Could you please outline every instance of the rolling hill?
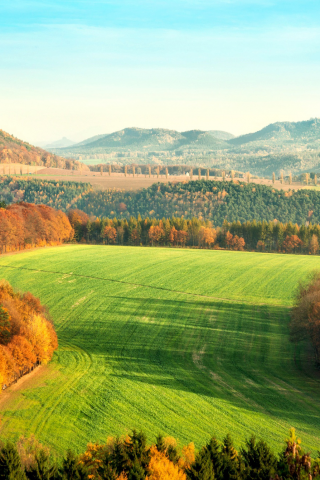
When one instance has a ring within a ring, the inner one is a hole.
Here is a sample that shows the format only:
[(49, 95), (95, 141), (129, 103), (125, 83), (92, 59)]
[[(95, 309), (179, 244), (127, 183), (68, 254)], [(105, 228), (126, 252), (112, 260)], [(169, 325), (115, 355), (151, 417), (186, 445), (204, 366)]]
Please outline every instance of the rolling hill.
[(320, 172), (320, 119), (312, 119), (304, 122), (279, 122), (271, 124), (257, 132), (236, 137), (229, 133), (215, 130), (207, 131), (194, 130), (185, 132), (163, 129), (149, 129), (129, 128), (110, 134), (97, 136), (67, 148), (51, 150), (56, 153), (67, 157), (71, 156), (92, 162), (93, 157), (103, 159), (106, 163), (129, 164), (133, 163), (140, 164), (185, 165), (243, 171), (249, 171), (255, 175), (271, 177), (273, 171), (279, 176), (281, 169), (286, 174), (290, 173), (297, 174), (307, 172)]
[(30, 203), (45, 204), (66, 211), (70, 208), (77, 208), (92, 216), (128, 219), (132, 216), (136, 217), (140, 215), (145, 218), (149, 217), (158, 218), (183, 217), (187, 219), (195, 217), (211, 222), (216, 226), (222, 226), (224, 221), (272, 221), (276, 220), (284, 223), (289, 222), (296, 223), (301, 226), (307, 222), (320, 223), (320, 193), (317, 187), (290, 192), (275, 189), (265, 185), (225, 182), (210, 180), (193, 181), (174, 183), (155, 183), (150, 187), (133, 191), (123, 191), (115, 189), (101, 190), (93, 189), (90, 183), (57, 181), (52, 179), (22, 179), (18, 177), (0, 176), (0, 200), (8, 204), (23, 200)]
[(46, 145), (45, 147), (46, 149), (55, 148), (61, 148), (70, 147), (70, 146), (75, 144), (75, 142), (65, 137), (61, 138), (63, 139), (58, 140)]
[(319, 257), (239, 252), (76, 245), (40, 250), (0, 258), (0, 278), (5, 278), (16, 288), (30, 291), (48, 306), (55, 323), (60, 345), (53, 362), (25, 381), (23, 388), (1, 397), (1, 437), (14, 439), (32, 434), (59, 453), (70, 447), (78, 451), (83, 450), (88, 441), (105, 441), (108, 435), (122, 435), (131, 428), (143, 429), (151, 440), (160, 432), (177, 437), (183, 444), (194, 440), (199, 447), (214, 434), (220, 439), (229, 431), (238, 445), (253, 433), (264, 438), (277, 452), (290, 427), (294, 426), (306, 449), (314, 453), (318, 450), (320, 435), (320, 380), (308, 348), (290, 343), (288, 332), (289, 310), (298, 281), (320, 266)]
[(210, 148), (215, 148), (218, 146), (224, 145), (224, 141), (219, 138), (214, 137), (211, 133), (198, 130), (194, 130), (181, 133), (173, 130), (162, 129), (158, 128), (152, 129), (130, 128), (125, 129), (111, 134), (97, 136), (75, 145), (69, 148), (68, 152), (72, 151), (76, 153), (90, 151), (94, 151), (121, 150), (125, 149), (146, 151), (150, 150), (170, 151), (183, 148), (200, 148), (204, 146)]
[(229, 140), (236, 137), (232, 134), (224, 131), (216, 130), (210, 130), (206, 133), (209, 133), (214, 137), (221, 140)]
[(50, 153), (42, 148), (36, 147), (13, 136), (0, 129), (0, 163), (10, 164), (11, 163), (18, 163), (28, 165), (33, 165), (49, 167), (66, 168), (70, 169), (79, 167), (79, 162), (77, 161), (64, 158), (55, 154)]
[(320, 119), (315, 118), (308, 121), (296, 122), (298, 123), (290, 122), (280, 122), (268, 125), (268, 126), (257, 132), (229, 139), (229, 143), (233, 145), (244, 145), (252, 142), (285, 143), (301, 143), (316, 142), (320, 144)]

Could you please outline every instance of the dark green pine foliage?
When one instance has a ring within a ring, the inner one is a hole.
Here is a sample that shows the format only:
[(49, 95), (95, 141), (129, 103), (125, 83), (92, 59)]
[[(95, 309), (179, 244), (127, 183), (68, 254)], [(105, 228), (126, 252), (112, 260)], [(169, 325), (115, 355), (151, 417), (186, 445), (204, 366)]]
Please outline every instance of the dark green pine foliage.
[[(106, 460), (106, 464), (108, 461), (118, 475), (124, 472), (128, 475), (128, 480), (139, 480), (140, 478), (145, 478), (147, 469), (150, 459), (149, 449), (147, 447), (147, 440), (144, 433), (133, 430), (131, 437), (129, 442), (123, 442), (117, 439), (113, 453)], [(143, 471), (144, 476), (141, 477)]]
[(164, 438), (161, 434), (159, 434), (156, 439), (156, 446), (158, 451), (164, 453), (166, 449), (165, 445)]
[(68, 450), (66, 456), (63, 460), (62, 465), (59, 470), (58, 478), (62, 480), (88, 480), (88, 474), (83, 466), (79, 465), (79, 460), (77, 456), (70, 450)]
[(44, 450), (40, 450), (37, 454), (35, 458), (35, 464), (29, 467), (29, 468), (26, 472), (27, 478), (30, 480), (55, 480), (58, 474), (57, 470), (58, 470), (56, 465), (51, 463), (50, 457)]
[(244, 465), (244, 478), (247, 480), (268, 480), (275, 475), (275, 471), (277, 463), (277, 459), (267, 444), (261, 440), (257, 442), (255, 437), (253, 436), (248, 440), (246, 442), (246, 448), (241, 448), (241, 454)]
[(179, 455), (177, 450), (174, 446), (170, 445), (169, 445), (166, 452), (166, 456), (167, 456), (169, 460), (175, 464), (179, 461)]
[(241, 458), (239, 458), (238, 454), (233, 445), (232, 437), (228, 434), (224, 439), (221, 449), (221, 453), (222, 465), (220, 470), (217, 474), (217, 478), (221, 480), (240, 480), (242, 477), (241, 470), (242, 472), (242, 465)]
[(113, 469), (119, 474), (124, 471), (127, 472), (130, 467), (130, 460), (123, 443), (119, 438), (117, 438), (114, 447), (113, 451), (109, 458), (105, 458), (105, 464), (110, 463)]
[(25, 480), (26, 477), (23, 471), (19, 454), (16, 448), (12, 443), (8, 442), (7, 444), (2, 446), (0, 450), (0, 479), (9, 480)]
[(195, 461), (186, 471), (186, 473), (188, 480), (214, 480), (215, 478), (212, 460), (210, 454), (210, 453), (206, 447), (203, 447), (200, 451), (196, 456)]
[[(98, 468), (98, 472), (99, 478), (101, 478), (103, 480), (117, 480), (118, 476), (114, 469), (113, 469), (109, 463), (107, 463)], [(88, 476), (85, 476), (86, 480), (87, 480)]]
[(137, 457), (135, 459), (131, 468), (129, 471), (128, 478), (128, 480), (145, 480), (146, 474), (146, 470), (142, 466)]
[(213, 436), (208, 443), (205, 448), (209, 454), (213, 468), (216, 478), (219, 478), (219, 476), (223, 467), (223, 464), (221, 455), (221, 451), (219, 443), (215, 437)]
[(1, 304), (0, 305), (0, 343), (5, 344), (6, 344), (10, 341), (11, 335), (11, 328), (10, 317), (7, 311), (3, 308)]

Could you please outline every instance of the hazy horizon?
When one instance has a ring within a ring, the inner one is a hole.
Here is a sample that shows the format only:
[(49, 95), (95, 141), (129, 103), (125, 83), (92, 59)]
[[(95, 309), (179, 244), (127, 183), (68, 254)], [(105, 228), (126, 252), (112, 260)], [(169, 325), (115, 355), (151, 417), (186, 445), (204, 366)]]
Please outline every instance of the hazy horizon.
[(320, 2), (313, 0), (304, 3), (300, 1), (244, 0), (158, 0), (151, 3), (146, 1), (83, 0), (64, 2), (60, 0), (15, 0), (0, 6), (2, 25), (0, 32), (0, 128), (30, 143), (48, 143), (66, 137), (76, 142), (97, 134), (109, 133), (133, 126), (141, 128), (167, 128), (173, 130), (222, 130), (238, 135), (254, 132), (274, 122), (287, 121), (301, 121), (320, 116), (319, 80), (320, 22)]

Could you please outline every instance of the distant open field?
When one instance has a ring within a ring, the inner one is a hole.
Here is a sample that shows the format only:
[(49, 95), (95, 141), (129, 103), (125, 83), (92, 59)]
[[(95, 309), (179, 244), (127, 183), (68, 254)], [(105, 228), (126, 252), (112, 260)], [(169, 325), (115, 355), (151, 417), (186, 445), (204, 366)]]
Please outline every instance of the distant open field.
[[(88, 182), (92, 184), (93, 188), (100, 190), (112, 189), (131, 190), (136, 190), (150, 187), (153, 183), (158, 182), (168, 183), (169, 182), (180, 182), (189, 181), (190, 177), (183, 175), (168, 176), (168, 178), (164, 175), (153, 175), (150, 177), (143, 174), (135, 174), (135, 177), (131, 174), (126, 175), (119, 173), (111, 173), (110, 177), (108, 173), (104, 172), (102, 176), (99, 172), (93, 172), (89, 170), (77, 171), (55, 168), (47, 168), (23, 165), (19, 164), (0, 164), (0, 174), (20, 175), (20, 167), (24, 176), (28, 174), (37, 178), (43, 178), (48, 180), (52, 179), (65, 181)], [(251, 180), (251, 183), (254, 183), (272, 186), (277, 189), (289, 190), (290, 189), (313, 188), (320, 189), (320, 186), (314, 186), (301, 183), (295, 183), (291, 185), (287, 184), (282, 184), (277, 180), (273, 186), (271, 179), (256, 178)], [(222, 177), (209, 177), (212, 179), (222, 181)], [(193, 179), (198, 179), (198, 175), (194, 174)], [(200, 178), (205, 179), (205, 175)], [(230, 177), (225, 180), (230, 181)], [(240, 179), (240, 181), (245, 181), (245, 179)]]
[(277, 450), (291, 426), (295, 426), (305, 446), (313, 452), (320, 448), (320, 377), (314, 366), (309, 352), (290, 343), (288, 333), (289, 309), (298, 281), (320, 266), (319, 257), (198, 250), (76, 245), (36, 250), (0, 258), (0, 278), (5, 278), (17, 288), (30, 291), (49, 307), (58, 332), (60, 348), (49, 366), (40, 368), (36, 374), (0, 397), (1, 419), (0, 436), (12, 438), (33, 433), (42, 441), (61, 453), (65, 448), (84, 449), (88, 441), (104, 441), (108, 435), (124, 434), (129, 428), (143, 428), (151, 440), (160, 432), (177, 437), (182, 443), (194, 441), (198, 447), (214, 433), (220, 438), (230, 431), (238, 444), (252, 433), (264, 437)]

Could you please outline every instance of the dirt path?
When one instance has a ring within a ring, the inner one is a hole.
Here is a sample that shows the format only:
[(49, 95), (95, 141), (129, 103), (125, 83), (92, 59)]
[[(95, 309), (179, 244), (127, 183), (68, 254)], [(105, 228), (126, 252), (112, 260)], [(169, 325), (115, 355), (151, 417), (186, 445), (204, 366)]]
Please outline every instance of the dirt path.
[(36, 367), (33, 371), (27, 374), (20, 378), (17, 382), (13, 384), (5, 390), (1, 392), (0, 397), (0, 410), (5, 409), (14, 399), (18, 397), (20, 390), (28, 388), (32, 388), (39, 385), (39, 380), (45, 377), (48, 370), (48, 366), (44, 365), (39, 365), (41, 366)]

